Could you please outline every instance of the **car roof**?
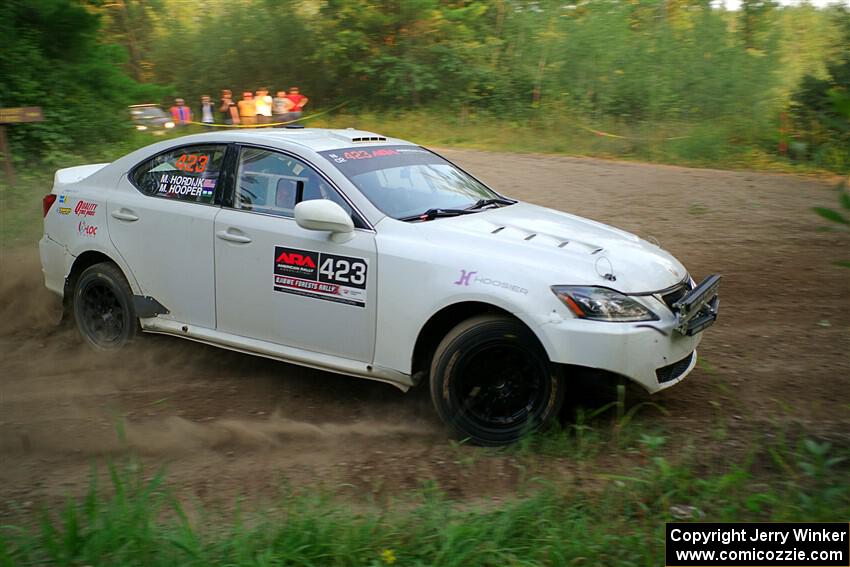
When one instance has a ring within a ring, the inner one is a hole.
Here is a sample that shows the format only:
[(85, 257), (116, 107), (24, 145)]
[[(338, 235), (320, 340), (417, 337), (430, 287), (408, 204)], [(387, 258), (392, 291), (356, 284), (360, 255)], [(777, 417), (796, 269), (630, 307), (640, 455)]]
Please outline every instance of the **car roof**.
[(218, 141), (225, 140), (235, 142), (251, 143), (270, 146), (277, 146), (282, 142), (296, 144), (317, 152), (361, 146), (406, 145), (416, 146), (410, 142), (367, 131), (352, 129), (294, 128), (258, 128), (223, 132), (221, 131), (193, 136), (193, 141), (201, 141), (209, 138)]

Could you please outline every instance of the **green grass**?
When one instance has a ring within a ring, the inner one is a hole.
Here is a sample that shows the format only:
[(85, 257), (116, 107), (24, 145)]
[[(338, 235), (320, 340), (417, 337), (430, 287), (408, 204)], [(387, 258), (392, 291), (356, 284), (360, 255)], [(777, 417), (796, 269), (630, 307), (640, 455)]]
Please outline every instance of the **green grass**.
[(52, 180), (44, 175), (39, 176), (28, 176), (18, 180), (16, 186), (12, 187), (5, 183), (0, 183), (0, 248), (10, 248), (33, 243), (40, 237), (42, 229), (42, 220), (41, 199), (45, 193), (49, 193), (52, 185)]
[[(163, 473), (148, 478), (133, 459), (109, 468), (109, 486), (104, 490), (93, 481), (86, 497), (70, 501), (60, 510), (45, 510), (30, 527), (7, 525), (0, 527), (0, 566), (42, 565), (203, 566), (326, 565), (416, 565), (473, 566), (599, 564), (615, 565), (662, 565), (664, 522), (676, 519), (699, 519), (707, 521), (845, 521), (850, 515), (850, 488), (847, 484), (847, 451), (805, 436), (793, 441), (778, 433), (753, 446), (741, 461), (710, 468), (687, 464), (698, 461), (689, 451), (668, 451), (666, 433), (640, 433), (620, 451), (639, 456), (628, 474), (609, 472), (587, 460), (584, 478), (563, 481), (530, 479), (518, 496), (500, 504), (450, 501), (433, 481), (387, 505), (345, 503), (326, 490), (290, 491), (262, 512), (236, 512), (221, 519), (201, 510), (188, 513), (167, 488)], [(529, 441), (544, 447), (574, 447), (575, 433), (557, 432)], [(600, 447), (612, 447), (608, 434), (588, 425)]]

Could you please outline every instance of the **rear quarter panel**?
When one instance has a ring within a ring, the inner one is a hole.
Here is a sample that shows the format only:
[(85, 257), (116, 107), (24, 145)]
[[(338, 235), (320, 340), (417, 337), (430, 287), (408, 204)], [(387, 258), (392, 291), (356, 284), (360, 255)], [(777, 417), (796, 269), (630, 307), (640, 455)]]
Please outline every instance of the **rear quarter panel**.
[[(57, 195), (57, 199), (44, 219), (45, 239), (50, 240), (48, 248), (43, 246), (42, 261), (45, 274), (59, 272), (56, 262), (61, 262), (62, 281), (69, 275), (75, 259), (87, 251), (95, 251), (106, 255), (118, 265), (127, 278), (133, 293), (139, 293), (139, 287), (133, 274), (113, 246), (109, 237), (107, 222), (107, 199), (112, 197), (117, 180), (112, 167), (108, 166), (88, 177), (72, 183), (61, 183), (61, 172), (57, 173), (53, 193)], [(62, 250), (61, 255), (52, 244), (59, 246)], [(49, 287), (54, 291), (56, 286), (52, 283)]]

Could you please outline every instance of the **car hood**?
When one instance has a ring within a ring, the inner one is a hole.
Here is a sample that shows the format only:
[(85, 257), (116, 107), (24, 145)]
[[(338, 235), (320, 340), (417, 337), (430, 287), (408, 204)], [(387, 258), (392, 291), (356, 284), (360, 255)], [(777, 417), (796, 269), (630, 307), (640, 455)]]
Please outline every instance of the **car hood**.
[(629, 233), (604, 224), (566, 213), (522, 202), (510, 206), (487, 210), (474, 214), (417, 223), (428, 240), (463, 254), (472, 265), (477, 262), (494, 263), (510, 273), (512, 264), (520, 268), (523, 264), (537, 272), (550, 272), (551, 284), (604, 286), (626, 293), (642, 293), (658, 291), (675, 285), (686, 277), (687, 271), (673, 256), (659, 247)]

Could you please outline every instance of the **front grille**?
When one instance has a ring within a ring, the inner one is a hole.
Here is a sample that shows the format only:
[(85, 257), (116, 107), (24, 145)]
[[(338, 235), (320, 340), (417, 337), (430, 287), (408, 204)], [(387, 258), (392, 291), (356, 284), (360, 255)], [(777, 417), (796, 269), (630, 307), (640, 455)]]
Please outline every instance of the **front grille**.
[(668, 292), (662, 295), (661, 297), (664, 302), (672, 311), (673, 305), (693, 289), (693, 287), (689, 280), (678, 285)]
[(695, 354), (693, 352), (684, 358), (674, 363), (657, 369), (656, 372), (657, 379), (659, 383), (664, 383), (672, 381), (681, 376), (688, 368)]

